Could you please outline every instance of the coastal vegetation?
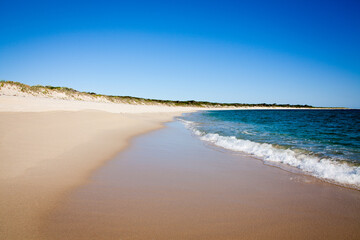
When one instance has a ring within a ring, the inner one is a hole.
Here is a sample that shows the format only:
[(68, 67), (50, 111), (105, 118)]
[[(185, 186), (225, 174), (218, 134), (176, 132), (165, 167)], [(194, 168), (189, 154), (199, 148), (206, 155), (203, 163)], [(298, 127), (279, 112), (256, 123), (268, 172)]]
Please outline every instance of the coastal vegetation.
[(196, 101), (194, 100), (182, 101), (151, 99), (137, 97), (125, 96), (118, 96), (99, 94), (92, 92), (82, 92), (68, 87), (48, 86), (37, 85), (31, 86), (19, 82), (0, 80), (0, 92), (4, 87), (9, 89), (18, 90), (23, 94), (44, 97), (49, 97), (73, 100), (93, 101), (100, 102), (123, 103), (132, 104), (155, 105), (180, 106), (189, 107), (202, 107), (206, 108), (211, 107), (248, 107), (256, 107), (263, 108), (261, 107), (272, 108), (316, 108), (309, 105), (302, 105), (280, 104), (274, 103), (270, 104), (266, 103), (251, 104), (243, 103), (220, 103), (204, 101)]

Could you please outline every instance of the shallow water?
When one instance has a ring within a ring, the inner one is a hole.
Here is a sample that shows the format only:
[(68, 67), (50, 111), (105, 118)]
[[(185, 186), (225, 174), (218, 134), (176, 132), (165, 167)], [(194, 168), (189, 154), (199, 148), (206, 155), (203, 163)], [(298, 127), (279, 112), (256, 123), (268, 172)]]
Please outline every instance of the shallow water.
[(230, 111), (206, 111), (189, 114), (182, 118), (190, 129), (194, 131), (201, 139), (230, 150), (248, 153), (267, 161), (289, 165), (319, 178), (339, 184), (360, 188), (360, 110), (232, 110)]

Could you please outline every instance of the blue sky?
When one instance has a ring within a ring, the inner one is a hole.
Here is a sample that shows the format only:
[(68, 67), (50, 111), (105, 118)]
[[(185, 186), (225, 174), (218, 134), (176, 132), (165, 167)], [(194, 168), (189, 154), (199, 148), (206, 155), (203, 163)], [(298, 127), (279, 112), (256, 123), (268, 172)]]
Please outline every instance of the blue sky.
[(360, 1), (354, 1), (202, 1), (32, 1), (0, 0), (0, 79), (18, 81), (32, 85), (38, 84), (71, 87), (79, 90), (118, 95), (126, 95), (150, 98), (181, 100), (201, 100), (223, 102), (308, 104), (318, 106), (342, 106), (360, 108)]

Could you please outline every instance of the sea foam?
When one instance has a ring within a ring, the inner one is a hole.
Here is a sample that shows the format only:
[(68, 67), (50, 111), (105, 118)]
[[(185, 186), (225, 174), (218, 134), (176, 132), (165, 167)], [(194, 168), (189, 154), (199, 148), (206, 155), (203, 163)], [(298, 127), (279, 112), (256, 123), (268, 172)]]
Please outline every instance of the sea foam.
[(306, 173), (324, 180), (342, 185), (350, 185), (355, 188), (360, 189), (360, 167), (350, 165), (347, 163), (337, 161), (327, 158), (320, 158), (312, 155), (294, 151), (290, 149), (282, 149), (266, 143), (259, 143), (248, 140), (239, 139), (234, 136), (222, 136), (216, 133), (205, 133), (200, 131), (195, 128), (193, 123), (189, 121), (183, 121), (186, 126), (193, 131), (194, 134), (198, 135), (200, 139), (218, 146), (229, 150), (247, 153), (269, 162), (284, 164), (300, 169)]

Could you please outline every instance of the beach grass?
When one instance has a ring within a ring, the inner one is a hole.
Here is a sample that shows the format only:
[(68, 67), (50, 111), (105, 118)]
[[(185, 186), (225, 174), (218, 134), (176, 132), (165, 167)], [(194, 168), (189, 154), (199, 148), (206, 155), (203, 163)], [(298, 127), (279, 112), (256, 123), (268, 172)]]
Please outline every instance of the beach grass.
[(273, 104), (263, 103), (252, 104), (244, 103), (223, 103), (189, 100), (185, 101), (151, 99), (138, 97), (126, 96), (119, 96), (100, 94), (93, 92), (84, 92), (73, 89), (74, 88), (45, 85), (47, 86), (37, 85), (31, 86), (18, 82), (12, 81), (0, 80), (0, 90), (4, 87), (16, 88), (16, 89), (25, 94), (36, 96), (50, 97), (61, 94), (63, 99), (80, 100), (85, 100), (105, 102), (148, 105), (154, 105), (177, 106), (186, 107), (217, 108), (237, 108), (246, 107), (251, 108), (255, 107), (262, 108), (319, 108), (304, 104), (303, 105), (299, 104), (294, 105), (290, 104), (283, 104), (271, 103)]

